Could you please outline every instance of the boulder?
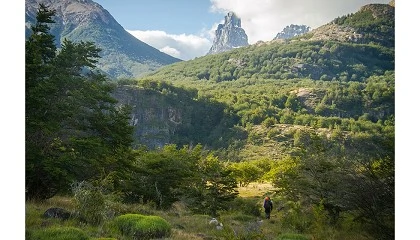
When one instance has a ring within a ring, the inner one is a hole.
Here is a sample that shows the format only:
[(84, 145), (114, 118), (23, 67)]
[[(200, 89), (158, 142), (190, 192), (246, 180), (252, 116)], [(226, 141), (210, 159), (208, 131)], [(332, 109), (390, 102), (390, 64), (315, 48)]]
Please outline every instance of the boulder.
[(46, 210), (43, 215), (44, 218), (58, 218), (64, 220), (68, 220), (66, 219), (70, 218), (71, 213), (68, 211), (64, 209), (60, 208), (50, 208)]

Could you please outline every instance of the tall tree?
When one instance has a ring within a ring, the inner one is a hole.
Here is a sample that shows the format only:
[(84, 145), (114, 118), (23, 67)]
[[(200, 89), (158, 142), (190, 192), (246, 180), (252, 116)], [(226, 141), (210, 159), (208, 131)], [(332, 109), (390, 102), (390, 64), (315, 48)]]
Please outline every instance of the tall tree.
[[(50, 192), (55, 192), (60, 178), (53, 178), (46, 175), (46, 169), (42, 166), (49, 165), (46, 161), (52, 155), (54, 142), (54, 132), (58, 132), (58, 124), (53, 122), (51, 117), (53, 116), (50, 108), (51, 104), (51, 97), (55, 89), (48, 82), (53, 68), (53, 64), (56, 54), (56, 48), (54, 44), (54, 36), (49, 33), (50, 28), (47, 24), (55, 22), (52, 19), (56, 11), (50, 10), (45, 6), (41, 4), (39, 7), (36, 18), (37, 22), (31, 29), (33, 33), (26, 42), (25, 47), (25, 83), (26, 87), (25, 98), (25, 114), (26, 134), (25, 138), (26, 168), (26, 190), (28, 196), (36, 196), (40, 198), (45, 198), (50, 196)], [(51, 182), (52, 184), (45, 185), (44, 182)], [(40, 189), (38, 193), (37, 188)]]
[(379, 134), (358, 133), (349, 135), (343, 138), (329, 139), (317, 135), (304, 132), (295, 135), (295, 147), (300, 148), (295, 158), (285, 159), (277, 170), (276, 178), (273, 182), (286, 199), (310, 205), (322, 203), (323, 207), (329, 214), (332, 223), (337, 223), (341, 212), (346, 212), (357, 221), (363, 223), (363, 228), (378, 239), (394, 239), (394, 199), (395, 195), (394, 164), (394, 139), (393, 131)]
[(49, 32), (48, 23), (52, 23), (55, 11), (48, 9), (45, 5), (40, 5), (37, 16), (37, 23), (32, 27), (33, 33), (26, 42), (26, 140), (26, 189), (27, 197), (42, 199), (48, 198), (61, 191), (69, 190), (69, 184), (73, 181), (90, 180), (99, 178), (114, 172), (120, 173), (131, 166), (131, 160), (132, 126), (129, 125), (129, 108), (125, 106), (117, 106), (118, 102), (110, 95), (113, 90), (113, 85), (106, 81), (105, 76), (95, 72), (95, 66), (100, 50), (91, 42), (74, 43), (65, 39), (59, 51), (54, 47), (54, 38)]
[(195, 187), (196, 192), (194, 197), (198, 206), (202, 209), (196, 209), (216, 217), (219, 210), (229, 210), (229, 203), (235, 199), (238, 194), (237, 188), (237, 183), (232, 173), (232, 170), (219, 161), (219, 159), (211, 153), (199, 162), (198, 169), (200, 175), (201, 181), (198, 181)]
[(202, 147), (198, 145), (191, 150), (187, 145), (178, 150), (175, 145), (166, 145), (161, 149), (152, 151), (144, 149), (137, 150), (138, 156), (135, 165), (138, 171), (133, 171), (129, 182), (127, 180), (127, 190), (125, 191), (126, 201), (133, 202), (139, 201), (148, 202), (154, 202), (158, 208), (168, 208), (176, 201), (180, 200), (188, 189), (190, 183), (195, 181), (197, 161), (199, 161)]

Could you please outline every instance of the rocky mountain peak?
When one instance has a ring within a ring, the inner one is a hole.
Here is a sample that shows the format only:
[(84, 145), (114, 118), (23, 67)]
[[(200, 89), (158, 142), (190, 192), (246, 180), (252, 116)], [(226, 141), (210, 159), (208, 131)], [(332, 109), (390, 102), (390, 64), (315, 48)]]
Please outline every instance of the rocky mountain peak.
[(211, 48), (207, 54), (214, 54), (227, 51), (236, 48), (248, 45), (248, 38), (245, 32), (241, 27), (241, 19), (233, 12), (227, 12), (229, 13), (225, 16), (225, 20), (224, 24), (219, 24), (216, 31), (216, 35)]
[(235, 13), (233, 12), (229, 12), (225, 17), (225, 25), (234, 25), (232, 26), (237, 27), (241, 28), (241, 19), (237, 17)]
[(101, 57), (96, 65), (98, 69), (113, 79), (124, 78), (136, 78), (153, 71), (165, 65), (180, 61), (180, 60), (166, 54), (137, 39), (125, 30), (113, 17), (110, 13), (99, 4), (91, 0), (25, 0), (25, 36), (29, 37), (32, 32), (30, 26), (36, 22), (36, 14), (40, 3), (57, 12), (53, 18), (55, 23), (50, 25), (50, 33), (55, 36), (57, 47), (61, 47), (61, 42), (65, 39), (75, 42), (86, 41), (94, 42), (96, 46), (103, 50), (101, 52)]
[(281, 32), (279, 32), (273, 40), (280, 39), (289, 39), (306, 33), (310, 31), (310, 27), (309, 27), (305, 25), (299, 25), (291, 24), (283, 29)]

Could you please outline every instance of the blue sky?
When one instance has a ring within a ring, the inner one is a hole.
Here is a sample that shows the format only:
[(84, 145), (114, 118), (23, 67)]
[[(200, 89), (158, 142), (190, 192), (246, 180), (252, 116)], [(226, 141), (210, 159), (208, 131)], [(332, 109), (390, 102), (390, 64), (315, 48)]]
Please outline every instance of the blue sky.
[(111, 13), (118, 22), (126, 29), (139, 30), (164, 30), (172, 34), (198, 34), (203, 29), (207, 29), (211, 28), (213, 23), (219, 21), (224, 17), (222, 13), (209, 12), (212, 4), (209, 0), (117, 0), (93, 0), (100, 4)]
[(327, 23), (340, 16), (358, 11), (364, 5), (371, 3), (389, 3), (390, 0), (319, 0), (315, 1), (307, 0), (175, 0), (93, 0), (101, 5), (130, 33), (142, 41), (166, 53), (183, 60), (187, 60), (205, 55), (209, 50), (213, 42), (215, 30), (218, 24), (223, 23), (225, 14), (229, 11), (235, 12), (242, 19), (242, 25), (248, 37), (250, 45), (259, 41), (270, 41), (285, 27), (291, 24), (304, 24), (309, 26), (313, 29)]

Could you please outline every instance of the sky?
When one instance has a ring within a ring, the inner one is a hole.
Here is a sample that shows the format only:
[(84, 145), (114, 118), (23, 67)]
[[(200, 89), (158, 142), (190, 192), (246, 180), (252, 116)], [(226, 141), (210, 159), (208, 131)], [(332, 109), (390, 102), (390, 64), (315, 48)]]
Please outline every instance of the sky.
[(270, 41), (289, 24), (304, 24), (314, 29), (331, 21), (337, 17), (356, 12), (364, 5), (371, 3), (389, 3), (390, 0), (287, 0), (117, 0), (93, 0), (101, 5), (131, 34), (142, 41), (168, 54), (183, 60), (188, 60), (205, 55), (211, 47), (217, 25), (224, 22), (224, 17), (229, 10), (234, 12), (241, 18), (242, 26), (248, 37), (248, 42), (252, 44), (258, 41)]

